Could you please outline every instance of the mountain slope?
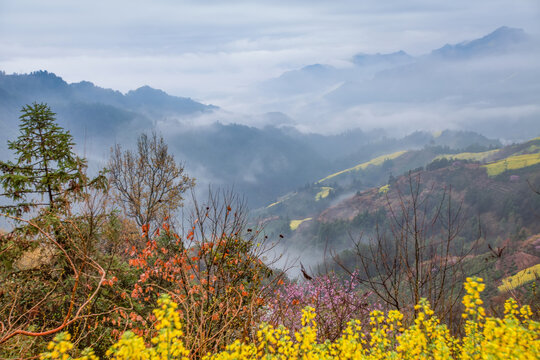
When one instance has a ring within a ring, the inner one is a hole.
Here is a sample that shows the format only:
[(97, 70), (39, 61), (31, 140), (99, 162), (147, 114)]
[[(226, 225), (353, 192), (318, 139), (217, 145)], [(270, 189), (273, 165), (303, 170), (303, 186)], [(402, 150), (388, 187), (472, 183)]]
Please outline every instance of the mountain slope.
[[(21, 107), (26, 104), (36, 102), (45, 102), (56, 112), (59, 123), (70, 130), (77, 139), (93, 138), (110, 145), (111, 139), (123, 140), (135, 133), (151, 128), (156, 121), (167, 116), (182, 116), (199, 114), (216, 110), (215, 106), (201, 104), (190, 99), (171, 96), (162, 91), (146, 87), (131, 91), (124, 95), (118, 91), (100, 88), (89, 82), (85, 81), (78, 83), (69, 84), (60, 77), (46, 71), (39, 71), (29, 74), (16, 74), (8, 75), (0, 72), (0, 94), (5, 94), (0, 102), (0, 116), (9, 129), (17, 129), (17, 121)], [(0, 136), (0, 142), (5, 143), (6, 139)]]
[[(392, 241), (399, 233), (401, 221), (411, 215), (412, 193), (418, 192), (417, 212), (430, 219), (430, 238), (444, 237), (449, 228), (458, 229), (449, 254), (468, 253), (464, 265), (468, 272), (478, 274), (488, 279), (490, 294), (520, 286), (535, 279), (530, 273), (540, 264), (540, 148), (540, 137), (532, 140), (488, 151), (444, 153), (445, 149), (433, 147), (401, 153), (386, 162), (386, 172), (383, 168), (382, 156), (361, 170), (343, 172), (323, 183), (317, 182), (282, 197), (268, 206), (257, 211), (256, 219), (270, 238), (283, 234), (280, 250), (289, 256), (301, 254), (303, 262), (315, 268), (327, 258), (323, 268), (343, 271), (329, 256), (339, 257), (340, 264), (350, 269), (359, 266), (359, 251), (369, 252), (377, 236)], [(390, 172), (408, 167), (410, 171), (403, 171), (403, 175), (393, 176)], [(420, 161), (424, 161), (425, 166), (413, 168)], [(450, 213), (450, 224), (444, 219)]]
[[(395, 203), (397, 194), (395, 190), (407, 182), (409, 170), (420, 178), (424, 187), (442, 190), (451, 187), (456, 194), (456, 198), (465, 201), (464, 206), (480, 214), (490, 211), (489, 204), (497, 204), (500, 217), (508, 216), (505, 200), (497, 197), (501, 195), (508, 196), (513, 205), (521, 196), (528, 199), (534, 197), (527, 182), (540, 181), (540, 139), (534, 139), (527, 142), (481, 152), (456, 152), (451, 154), (445, 153), (448, 149), (437, 147), (429, 147), (419, 150), (405, 151), (380, 156), (351, 168), (330, 175), (303, 188), (282, 197), (269, 206), (258, 210), (257, 215), (262, 219), (274, 218), (266, 224), (272, 232), (274, 225), (283, 229), (287, 221), (311, 218), (311, 226), (308, 221), (303, 227), (317, 227), (321, 224), (351, 222), (364, 212), (375, 214), (386, 206), (389, 198)], [(323, 241), (318, 232), (295, 232), (287, 231), (291, 237), (291, 243), (315, 246)], [(519, 216), (527, 220), (525, 228), (532, 228), (539, 232), (530, 211), (519, 210)], [(341, 246), (348, 240), (340, 236), (332, 237), (331, 242)], [(508, 229), (496, 229), (496, 224), (492, 224), (491, 234), (508, 234)], [(374, 230), (362, 229), (369, 232)]]
[(344, 59), (340, 67), (323, 64), (308, 65), (300, 69), (287, 72), (277, 78), (266, 81), (259, 90), (261, 95), (268, 94), (268, 105), (298, 119), (322, 128), (336, 128), (359, 125), (364, 129), (384, 128), (395, 133), (409, 133), (416, 129), (439, 130), (441, 126), (478, 132), (490, 137), (495, 137), (513, 141), (518, 141), (540, 134), (540, 108), (537, 103), (540, 96), (540, 40), (526, 34), (524, 30), (503, 26), (482, 37), (455, 44), (447, 44), (424, 55), (411, 56), (402, 51), (386, 54), (358, 54), (350, 59)]
[(522, 44), (529, 40), (523, 29), (512, 28), (503, 26), (481, 38), (452, 45), (447, 44), (439, 49), (433, 50), (431, 54), (433, 56), (448, 59), (470, 58), (476, 56), (481, 56), (505, 53)]

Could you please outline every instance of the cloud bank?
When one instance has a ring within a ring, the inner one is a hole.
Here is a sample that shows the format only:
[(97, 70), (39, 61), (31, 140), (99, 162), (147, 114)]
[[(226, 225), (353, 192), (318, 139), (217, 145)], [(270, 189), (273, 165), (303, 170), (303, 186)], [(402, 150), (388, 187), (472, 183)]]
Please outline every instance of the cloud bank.
[(125, 91), (147, 84), (178, 96), (189, 96), (235, 110), (253, 111), (251, 104), (243, 98), (254, 83), (277, 76), (285, 71), (313, 63), (341, 64), (357, 52), (390, 52), (403, 49), (412, 54), (421, 54), (441, 45), (478, 37), (502, 25), (525, 28), (529, 33), (539, 33), (540, 6), (537, 1), (459, 1), (434, 3), (430, 1), (389, 1), (382, 4), (377, 1), (241, 1), (115, 1), (56, 1), (48, 2), (24, 0), (14, 2), (0, 1), (0, 69), (9, 72), (27, 72), (44, 69), (57, 73), (70, 82), (90, 80), (101, 86)]

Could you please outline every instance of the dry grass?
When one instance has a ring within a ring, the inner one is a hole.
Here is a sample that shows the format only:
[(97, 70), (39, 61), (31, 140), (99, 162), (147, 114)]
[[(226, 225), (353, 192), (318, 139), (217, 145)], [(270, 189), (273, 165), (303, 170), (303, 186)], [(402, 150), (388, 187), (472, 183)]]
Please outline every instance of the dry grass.
[(55, 250), (54, 246), (49, 245), (45, 244), (41, 244), (34, 249), (24, 252), (20, 258), (16, 261), (14, 265), (17, 269), (22, 270), (29, 270), (38, 268), (42, 266), (50, 263), (53, 258), (55, 254)]

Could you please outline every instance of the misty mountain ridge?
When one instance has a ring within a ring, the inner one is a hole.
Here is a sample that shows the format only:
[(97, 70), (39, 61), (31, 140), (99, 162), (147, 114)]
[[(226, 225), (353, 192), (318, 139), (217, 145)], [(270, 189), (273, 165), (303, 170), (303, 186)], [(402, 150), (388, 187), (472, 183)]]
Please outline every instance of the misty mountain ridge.
[(481, 38), (470, 41), (466, 41), (454, 45), (448, 44), (431, 52), (431, 56), (442, 57), (448, 59), (468, 58), (476, 56), (499, 54), (505, 53), (512, 50), (519, 45), (524, 44), (530, 39), (523, 29), (513, 28), (502, 26), (491, 33)]
[[(89, 156), (90, 164), (97, 168), (105, 166), (111, 146), (118, 143), (127, 148), (133, 148), (137, 137), (141, 132), (155, 130), (163, 134), (172, 153), (185, 164), (187, 172), (196, 178), (200, 189), (205, 189), (208, 184), (220, 186), (233, 186), (240, 193), (245, 195), (251, 206), (258, 207), (270, 202), (278, 196), (306, 183), (313, 179), (384, 153), (404, 149), (416, 149), (431, 144), (456, 148), (462, 148), (476, 144), (483, 147), (500, 145), (497, 141), (488, 139), (478, 134), (450, 131), (435, 135), (428, 132), (415, 132), (403, 137), (393, 137), (380, 129), (366, 131), (358, 128), (334, 135), (326, 135), (300, 132), (294, 125), (294, 120), (282, 113), (276, 112), (264, 114), (260, 116), (268, 125), (257, 128), (252, 126), (220, 122), (220, 112), (211, 106), (195, 103), (189, 99), (173, 97), (160, 90), (145, 87), (123, 94), (118, 91), (100, 88), (89, 82), (69, 84), (54, 74), (42, 72), (27, 75), (0, 75), (0, 89), (9, 94), (0, 104), (0, 112), (8, 130), (0, 134), (4, 154), (8, 154), (6, 142), (17, 137), (18, 119), (21, 103), (46, 100), (57, 115), (58, 123), (73, 134), (82, 156)], [(211, 116), (212, 122), (206, 124), (198, 123), (205, 116)], [(31, 96), (22, 92), (25, 88), (32, 90)], [(182, 119), (189, 119), (196, 125), (190, 125)], [(186, 108), (177, 108), (186, 104)]]
[(491, 137), (498, 137), (513, 141), (524, 140), (532, 134), (540, 134), (540, 108), (537, 103), (540, 96), (540, 42), (526, 34), (524, 30), (503, 26), (480, 38), (452, 45), (448, 44), (421, 56), (411, 56), (402, 50), (387, 54), (356, 54), (350, 61), (351, 67), (339, 68), (324, 64), (317, 64), (286, 72), (279, 77), (262, 83), (259, 90), (273, 95), (268, 105), (288, 114), (301, 123), (305, 122), (317, 128), (328, 128), (328, 122), (332, 123), (332, 128), (347, 128), (360, 127), (366, 129), (381, 127), (403, 134), (420, 128), (433, 130), (434, 119), (444, 123), (446, 127), (479, 132)]
[[(350, 59), (351, 68), (338, 68), (325, 64), (308, 65), (298, 70), (287, 71), (277, 78), (262, 83), (254, 90), (269, 101), (266, 113), (283, 114), (278, 123), (309, 128), (319, 129), (318, 122), (332, 123), (336, 133), (355, 128), (372, 129), (380, 127), (396, 130), (392, 123), (393, 113), (401, 115), (417, 111), (436, 114), (431, 105), (441, 108), (451, 117), (455, 106), (473, 111), (474, 121), (470, 121), (464, 115), (445, 120), (449, 125), (423, 127), (427, 120), (400, 121), (401, 136), (421, 128), (435, 130), (447, 128), (461, 129), (484, 133), (491, 137), (508, 137), (513, 140), (526, 138), (530, 133), (518, 130), (523, 128), (540, 132), (534, 121), (540, 112), (536, 107), (540, 89), (540, 65), (533, 61), (526, 66), (513, 60), (504, 62), (504, 66), (482, 60), (511, 55), (519, 49), (535, 49), (535, 45), (523, 30), (503, 26), (481, 38), (439, 48), (426, 55), (414, 57), (401, 50), (386, 54), (372, 54), (358, 53)], [(111, 112), (120, 112), (124, 118), (133, 117), (133, 111), (144, 118), (140, 121), (154, 122), (158, 119), (197, 116), (218, 111), (218, 107), (197, 102), (187, 97), (172, 96), (160, 90), (144, 86), (124, 94), (118, 91), (101, 88), (88, 81), (69, 84), (59, 77), (44, 70), (30, 74), (16, 75), (0, 74), (0, 102), (20, 105), (34, 101), (46, 101), (58, 109), (80, 103), (87, 108), (92, 104), (98, 103), (115, 107)], [(487, 119), (485, 113), (490, 108), (502, 105), (510, 110), (496, 112), (495, 118)], [(257, 125), (274, 124), (277, 118), (263, 115)], [(376, 119), (381, 112), (390, 114), (390, 119)], [(242, 116), (238, 116), (229, 122), (241, 121)], [(516, 126), (515, 121), (524, 122), (524, 126)], [(505, 112), (518, 113), (510, 118)], [(244, 123), (254, 120), (247, 116)], [(249, 96), (243, 100), (250, 102)]]
[(167, 117), (182, 118), (188, 116), (195, 116), (216, 111), (218, 107), (197, 102), (189, 98), (171, 96), (163, 91), (146, 86), (123, 94), (119, 91), (99, 87), (88, 81), (69, 84), (56, 74), (45, 71), (38, 71), (28, 74), (7, 74), (0, 71), (0, 108), (0, 114), (3, 123), (7, 124), (8, 132), (0, 136), (0, 150), (5, 148), (5, 140), (15, 136), (20, 109), (23, 105), (35, 102), (46, 102), (57, 115), (59, 123), (70, 130), (77, 140), (90, 139), (107, 144), (107, 148), (114, 142), (126, 142), (134, 134), (154, 127), (156, 122)]
[(526, 43), (530, 38), (525, 34), (524, 30), (502, 26), (491, 33), (479, 39), (468, 41), (453, 45), (449, 44), (434, 50), (429, 54), (415, 57), (410, 55), (403, 50), (385, 54), (378, 53), (374, 54), (360, 53), (354, 55), (350, 61), (354, 66), (352, 68), (340, 69), (330, 65), (317, 63), (305, 66), (300, 69), (287, 71), (275, 79), (269, 80), (263, 85), (268, 87), (277, 86), (281, 82), (287, 82), (295, 87), (304, 80), (312, 82), (305, 86), (308, 92), (308, 85), (315, 85), (317, 81), (323, 83), (338, 83), (342, 81), (353, 81), (363, 77), (373, 76), (378, 72), (386, 69), (405, 65), (432, 58), (450, 60), (465, 59), (477, 56), (503, 54), (513, 49), (520, 44)]
[(46, 71), (38, 71), (28, 74), (17, 74), (9, 75), (0, 72), (0, 88), (10, 94), (12, 100), (20, 100), (28, 102), (29, 98), (38, 96), (32, 101), (38, 101), (55, 102), (63, 101), (97, 103), (119, 107), (125, 110), (141, 110), (150, 109), (154, 112), (160, 110), (161, 113), (173, 112), (177, 114), (187, 114), (214, 110), (218, 107), (211, 105), (204, 105), (189, 98), (173, 96), (168, 94), (161, 90), (145, 86), (129, 91), (125, 95), (118, 91), (99, 87), (88, 81), (69, 84), (57, 75)]
[[(273, 201), (278, 197), (313, 180), (378, 156), (397, 151), (420, 149), (426, 146), (448, 146), (451, 150), (478, 146), (486, 148), (501, 146), (495, 138), (515, 135), (530, 136), (540, 131), (540, 124), (534, 105), (540, 92), (540, 67), (524, 68), (516, 67), (509, 77), (505, 68), (505, 78), (494, 78), (482, 68), (463, 69), (458, 61), (427, 61), (425, 57), (413, 57), (402, 51), (389, 54), (357, 54), (351, 61), (356, 63), (352, 69), (340, 69), (324, 64), (309, 65), (299, 70), (284, 73), (275, 84), (276, 104), (283, 100), (306, 110), (305, 116), (297, 117), (277, 109), (258, 115), (247, 116), (231, 113), (212, 105), (203, 104), (186, 97), (172, 96), (163, 91), (146, 86), (125, 93), (99, 87), (88, 81), (69, 84), (57, 75), (44, 71), (27, 74), (0, 74), (0, 115), (6, 130), (0, 134), (0, 152), (5, 153), (7, 140), (16, 138), (19, 112), (24, 103), (47, 102), (56, 113), (60, 125), (71, 131), (79, 145), (95, 164), (105, 165), (111, 146), (116, 143), (132, 148), (139, 133), (153, 129), (164, 134), (171, 150), (203, 187), (207, 184), (234, 185), (237, 191), (245, 194), (251, 206), (258, 207)], [(427, 117), (430, 126), (417, 126), (417, 112), (412, 119), (395, 118), (402, 130), (371, 115), (391, 110), (398, 104), (437, 104), (441, 99), (465, 109), (463, 113), (436, 107), (437, 117)], [(502, 28), (483, 38), (456, 47), (473, 54), (473, 49), (499, 49), (494, 44), (506, 44), (521, 38), (521, 30)], [(526, 107), (518, 116), (500, 111), (492, 111), (482, 118), (472, 121), (466, 105), (472, 102), (488, 110), (491, 104)], [(347, 120), (347, 126), (331, 134), (309, 133), (310, 123), (304, 121), (307, 116), (341, 126), (336, 117)], [(439, 118), (447, 113), (455, 113), (460, 123), (447, 123)], [(384, 110), (356, 112), (359, 106), (380, 106)], [(446, 128), (455, 129), (435, 136), (432, 131)], [(472, 87), (463, 77), (474, 79), (478, 84)], [(257, 127), (237, 124), (257, 123)]]
[(360, 53), (352, 57), (352, 61), (355, 65), (360, 66), (364, 66), (384, 64), (399, 65), (413, 61), (414, 57), (408, 54), (405, 51), (401, 50), (396, 52), (385, 54), (368, 54)]
[(354, 66), (353, 68), (340, 69), (330, 65), (324, 64), (313, 64), (305, 66), (300, 69), (287, 71), (275, 79), (268, 80), (260, 85), (262, 89), (271, 93), (285, 93), (289, 94), (300, 93), (309, 93), (318, 88), (324, 92), (326, 88), (334, 86), (342, 82), (348, 81), (352, 78), (357, 79), (366, 79), (372, 76), (377, 72), (385, 69), (414, 62), (414, 58), (403, 51), (400, 51), (388, 54), (370, 54), (360, 53), (352, 57), (351, 62)]
[(152, 88), (149, 86), (144, 86), (134, 90), (129, 91), (125, 96), (128, 104), (134, 109), (143, 109), (146, 107), (151, 108), (155, 112), (157, 107), (161, 113), (169, 112), (175, 114), (190, 114), (198, 112), (204, 112), (216, 110), (219, 108), (213, 105), (205, 105), (188, 98), (172, 96), (161, 90)]

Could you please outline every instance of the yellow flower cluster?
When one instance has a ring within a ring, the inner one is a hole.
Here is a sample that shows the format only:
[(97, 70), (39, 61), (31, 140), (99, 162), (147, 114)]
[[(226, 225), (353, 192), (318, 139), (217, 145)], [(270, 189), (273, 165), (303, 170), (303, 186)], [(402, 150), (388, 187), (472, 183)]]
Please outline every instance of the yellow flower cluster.
[[(505, 316), (503, 319), (491, 318), (487, 318), (484, 324), (479, 346), (482, 350), (483, 354), (488, 354), (494, 358), (497, 356), (501, 359), (540, 359), (540, 344), (538, 340), (538, 335), (540, 331), (540, 322), (529, 321), (532, 314), (530, 307), (526, 306), (519, 308), (515, 300), (509, 299), (505, 305)], [(530, 352), (530, 346), (536, 346), (536, 352)]]
[(486, 288), (482, 278), (467, 278), (465, 285), (466, 294), (463, 299), (463, 303), (465, 310), (461, 317), (467, 320), (465, 326), (465, 332), (466, 336), (463, 342), (463, 351), (467, 354), (466, 359), (480, 359), (480, 353), (479, 344), (481, 336), (481, 332), (485, 318), (485, 310), (482, 306), (483, 302), (480, 297), (480, 293)]
[(58, 359), (65, 360), (70, 359), (68, 352), (73, 348), (73, 344), (70, 341), (72, 336), (68, 333), (59, 333), (54, 339), (54, 341), (49, 343), (47, 349), (50, 351), (42, 354), (41, 353), (40, 359), (44, 360), (47, 359)]
[(373, 311), (370, 315), (370, 331), (362, 331), (360, 321), (351, 321), (341, 337), (333, 342), (317, 343), (315, 315), (312, 309), (306, 308), (303, 314), (302, 323), (304, 327), (293, 335), (297, 342), (292, 342), (288, 330), (281, 328), (276, 329), (266, 324), (261, 325), (254, 343), (246, 344), (237, 341), (218, 354), (208, 355), (205, 360), (260, 359), (349, 359), (360, 360), (402, 359), (540, 359), (540, 323), (531, 320), (531, 309), (527, 306), (519, 308), (514, 300), (510, 299), (505, 305), (506, 313), (503, 319), (487, 317), (480, 296), (485, 287), (480, 278), (468, 278), (465, 287), (467, 293), (463, 300), (465, 311), (463, 316), (467, 321), (465, 327), (465, 338), (454, 338), (445, 324), (441, 324), (427, 301), (423, 299), (415, 308), (416, 316), (413, 324), (406, 329), (402, 326), (403, 314), (394, 310), (385, 315), (382, 311)]
[(87, 348), (82, 351), (80, 357), (74, 359), (68, 353), (73, 349), (73, 345), (70, 340), (71, 340), (71, 334), (64, 332), (55, 336), (54, 340), (49, 343), (47, 349), (50, 351), (45, 353), (41, 354), (40, 358), (41, 360), (50, 359), (73, 360), (99, 360), (91, 348)]
[[(176, 310), (178, 306), (168, 295), (162, 295), (158, 301), (158, 308), (153, 311), (158, 323), (153, 327), (157, 332), (156, 336), (151, 339), (151, 343), (155, 346), (147, 347), (143, 338), (130, 331), (126, 331), (117, 343), (116, 343), (108, 350), (106, 354), (110, 359), (119, 360), (166, 360), (175, 359), (188, 360), (188, 356), (189, 352), (185, 348), (182, 341), (183, 333), (179, 314)], [(73, 347), (68, 333), (61, 333), (55, 337), (53, 341), (48, 344), (48, 350), (52, 350), (41, 355), (42, 360), (48, 359), (71, 360), (99, 360), (91, 349), (85, 349), (78, 358), (72, 358), (68, 353)]]
[[(294, 360), (329, 359), (359, 360), (404, 359), (540, 359), (540, 323), (531, 319), (532, 314), (529, 306), (519, 307), (512, 298), (506, 302), (504, 319), (487, 317), (480, 296), (485, 287), (480, 278), (468, 278), (465, 287), (467, 293), (463, 300), (465, 311), (463, 316), (466, 320), (464, 338), (458, 338), (451, 335), (446, 325), (441, 323), (426, 300), (422, 300), (415, 308), (416, 315), (413, 323), (407, 328), (402, 327), (403, 314), (398, 311), (390, 311), (386, 314), (381, 311), (372, 311), (368, 328), (364, 330), (358, 320), (350, 321), (342, 336), (333, 342), (318, 343), (316, 316), (313, 308), (304, 308), (302, 316), (302, 328), (293, 334), (285, 327), (276, 328), (268, 324), (261, 324), (252, 343), (244, 343), (237, 340), (218, 353), (205, 355), (205, 360), (290, 359)], [(158, 321), (155, 327), (157, 334), (151, 341), (154, 346), (146, 348), (143, 339), (128, 331), (106, 354), (113, 359), (149, 359), (186, 359), (189, 355), (181, 340), (182, 334), (180, 318), (174, 302), (168, 297), (161, 297), (154, 313)], [(49, 345), (50, 352), (42, 354), (41, 359), (72, 359), (68, 354), (72, 347), (68, 333), (59, 334)], [(97, 360), (92, 351), (87, 348), (79, 360)]]
[(158, 332), (156, 336), (150, 340), (155, 347), (149, 348), (150, 358), (152, 360), (187, 359), (189, 352), (185, 348), (181, 339), (184, 335), (181, 329), (182, 327), (179, 314), (177, 310), (178, 305), (170, 299), (170, 297), (165, 295), (160, 298), (158, 302), (159, 307), (153, 311), (157, 321), (155, 328)]
[(306, 307), (302, 312), (302, 322), (303, 328), (294, 334), (294, 342), (288, 329), (282, 326), (277, 328), (265, 323), (261, 324), (256, 335), (256, 341), (251, 344), (243, 344), (239, 340), (230, 345), (222, 352), (214, 355), (208, 354), (205, 359), (221, 360), (238, 359), (295, 359), (301, 358), (310, 359), (319, 359), (321, 354), (316, 350), (323, 347), (316, 343), (317, 331), (317, 326), (314, 320), (316, 316), (312, 307)]
[(446, 325), (440, 323), (440, 321), (435, 315), (429, 304), (425, 299), (421, 299), (420, 303), (414, 307), (417, 314), (413, 324), (399, 337), (399, 344), (396, 349), (400, 359), (454, 359), (453, 355), (458, 352), (458, 341), (452, 337)]
[(481, 278), (467, 278), (465, 285), (466, 294), (463, 299), (463, 303), (465, 307), (465, 311), (463, 315), (465, 319), (472, 317), (476, 320), (479, 320), (485, 317), (485, 309), (481, 306), (483, 302), (480, 297), (480, 293), (485, 289), (485, 285), (483, 283)]
[(106, 354), (113, 359), (118, 360), (145, 360), (149, 359), (149, 355), (147, 350), (143, 339), (139, 336), (130, 331), (126, 331), (122, 336), (119, 341), (115, 344), (108, 350)]
[(158, 301), (158, 308), (152, 311), (158, 321), (154, 327), (157, 332), (156, 336), (151, 339), (152, 347), (146, 348), (144, 341), (142, 338), (128, 331), (123, 334), (122, 338), (107, 351), (107, 356), (112, 356), (111, 358), (115, 360), (161, 360), (178, 359), (187, 360), (188, 351), (185, 348), (181, 339), (183, 335), (180, 317), (177, 311), (177, 304), (171, 300), (170, 296), (164, 294)]

